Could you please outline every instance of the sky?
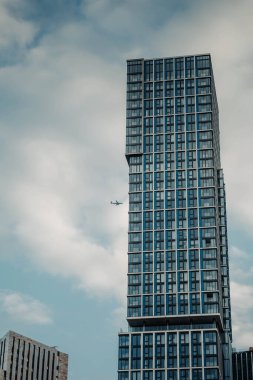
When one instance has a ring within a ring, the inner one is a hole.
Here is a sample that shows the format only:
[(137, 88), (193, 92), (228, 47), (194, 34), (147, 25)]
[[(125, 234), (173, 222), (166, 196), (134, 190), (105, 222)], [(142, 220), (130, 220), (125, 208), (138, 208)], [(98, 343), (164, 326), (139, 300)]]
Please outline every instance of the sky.
[[(126, 328), (126, 305), (128, 168), (124, 155), (125, 133), (125, 101), (126, 59), (161, 57), (206, 53), (211, 53), (220, 112), (221, 156), (226, 182), (234, 347), (246, 349), (253, 344), (253, 235), (253, 148), (252, 106), (253, 92), (253, 47), (252, 0), (54, 0), (0, 0), (0, 246), (0, 336), (11, 329), (69, 353), (69, 380), (116, 380), (118, 330)], [(115, 208), (109, 204), (114, 198), (123, 201), (124, 205)]]

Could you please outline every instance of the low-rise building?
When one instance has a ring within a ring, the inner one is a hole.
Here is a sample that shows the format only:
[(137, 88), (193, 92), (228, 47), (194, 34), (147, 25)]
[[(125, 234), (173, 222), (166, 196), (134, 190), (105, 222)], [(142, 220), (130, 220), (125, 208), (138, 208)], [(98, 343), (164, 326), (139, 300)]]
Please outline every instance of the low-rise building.
[(0, 380), (8, 380), (12, 379), (25, 380), (42, 380), (46, 379), (51, 380), (67, 380), (68, 374), (68, 355), (57, 350), (56, 346), (51, 347), (27, 337), (21, 335), (10, 330), (0, 341)]
[(234, 351), (232, 355), (233, 373), (233, 380), (253, 380), (253, 347), (250, 347), (248, 351)]

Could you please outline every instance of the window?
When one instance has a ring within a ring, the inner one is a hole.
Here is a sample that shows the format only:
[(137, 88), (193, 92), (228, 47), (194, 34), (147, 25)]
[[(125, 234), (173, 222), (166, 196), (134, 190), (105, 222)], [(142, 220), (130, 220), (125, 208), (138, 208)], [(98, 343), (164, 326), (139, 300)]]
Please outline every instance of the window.
[(167, 249), (175, 249), (176, 247), (175, 241), (176, 239), (176, 234), (174, 230), (170, 231), (169, 229), (167, 232)]
[(141, 315), (141, 297), (139, 296), (130, 296), (132, 297), (128, 297), (128, 316), (131, 317), (136, 317)]
[(164, 295), (155, 295), (155, 315), (164, 315), (164, 305), (165, 307)]
[(170, 115), (174, 114), (174, 98), (166, 98), (165, 101), (165, 111), (166, 115)]
[(199, 267), (199, 251), (197, 250), (190, 250), (189, 253), (189, 268), (192, 269), (198, 269)]
[(141, 374), (138, 370), (138, 373), (137, 371), (133, 371), (132, 373), (131, 371), (131, 380), (141, 380)]
[(168, 370), (167, 375), (167, 380), (176, 380), (178, 379), (177, 374), (177, 370)]
[[(187, 226), (186, 214), (186, 210), (184, 209), (178, 209), (177, 212), (177, 228), (186, 228)], [(187, 239), (186, 238), (186, 234), (183, 232), (182, 232), (179, 238)]]
[(155, 132), (158, 133), (163, 133), (164, 120), (163, 117), (158, 116), (154, 118), (155, 122)]
[[(158, 271), (164, 271), (164, 252), (156, 252), (155, 257), (155, 270)], [(163, 281), (164, 283), (164, 278)]]
[(186, 82), (186, 95), (194, 95), (195, 91), (195, 88), (194, 79), (187, 79)]
[(165, 137), (166, 146), (166, 150), (170, 151), (174, 151), (174, 143), (175, 139), (174, 138), (174, 134), (166, 134)]
[[(144, 103), (144, 113), (146, 117), (148, 116), (152, 116), (153, 114), (153, 100), (145, 100)], [(137, 114), (136, 116), (138, 116)]]
[(167, 259), (167, 270), (175, 270), (176, 268), (176, 252), (174, 251), (168, 251), (166, 255)]
[(189, 189), (188, 192), (188, 206), (191, 207), (196, 207), (197, 205), (197, 190), (195, 189)]
[(167, 314), (170, 315), (175, 315), (177, 314), (176, 301), (176, 295), (174, 294), (168, 294), (167, 297)]
[(192, 332), (191, 340), (192, 344), (192, 367), (200, 367), (202, 364), (202, 356), (201, 333), (199, 332)]
[(153, 209), (153, 192), (145, 192), (144, 195), (144, 209)]
[(164, 291), (164, 273), (156, 273), (155, 276), (155, 293), (163, 293)]
[(174, 272), (171, 272), (167, 273), (167, 289), (168, 293), (175, 293), (176, 291), (176, 273)]
[(192, 293), (191, 292), (190, 297), (191, 313), (194, 314), (200, 314), (200, 294), (198, 293)]
[[(153, 155), (151, 154), (146, 154), (145, 157), (145, 171), (152, 171), (153, 169)], [(152, 138), (149, 142), (152, 144), (153, 143), (152, 140)]]
[(154, 61), (155, 71), (155, 78), (153, 79), (158, 80), (163, 80), (163, 60), (156, 60)]
[(215, 332), (205, 332), (204, 335), (204, 348), (205, 362), (205, 366), (210, 367), (208, 366), (213, 366), (218, 365), (218, 361), (217, 344), (217, 336)]
[(146, 272), (153, 272), (153, 253), (151, 252), (145, 252), (144, 254), (143, 252), (144, 262), (143, 271)]
[(147, 230), (152, 230), (153, 228), (153, 212), (144, 212), (144, 229)]
[(186, 111), (187, 113), (191, 113), (195, 112), (195, 97), (193, 96), (187, 96), (186, 101)]
[(192, 229), (189, 229), (189, 244), (190, 248), (197, 248), (199, 245), (199, 238), (198, 229), (196, 228)]
[(174, 95), (174, 82), (172, 81), (169, 81), (165, 82), (165, 96), (168, 97), (173, 97)]
[(166, 132), (174, 132), (174, 116), (170, 116), (170, 115), (166, 117), (165, 120)]
[(186, 57), (185, 60), (185, 76), (188, 78), (194, 77), (194, 57)]
[(174, 77), (174, 70), (173, 59), (166, 59), (165, 62), (165, 79), (173, 79)]
[(206, 269), (217, 268), (217, 251), (214, 249), (205, 249), (207, 250), (202, 250), (202, 265), (203, 269)]
[(186, 206), (186, 190), (178, 190), (177, 193), (177, 207), (180, 208), (185, 208)]
[(155, 109), (154, 113), (156, 114), (154, 115), (162, 115), (163, 113), (163, 99), (155, 99), (154, 103)]
[(200, 289), (200, 284), (199, 271), (191, 271), (190, 274), (190, 290), (193, 291), (199, 291)]
[(129, 380), (128, 373), (129, 372), (119, 372), (118, 375), (118, 380)]
[(153, 275), (151, 274), (146, 274), (146, 272), (143, 276), (143, 282), (144, 280), (143, 289), (143, 293), (150, 294), (148, 293), (153, 293)]
[(143, 380), (153, 380), (153, 371), (143, 371)]
[(187, 162), (188, 168), (195, 168), (197, 163), (196, 160), (196, 151), (188, 151), (187, 154)]
[(145, 83), (144, 88), (144, 95), (145, 99), (153, 98), (153, 83)]
[(144, 189), (147, 190), (153, 190), (153, 173), (145, 173), (144, 176)]
[[(179, 349), (180, 363), (180, 367), (189, 367), (189, 334), (187, 333), (180, 333), (179, 336), (179, 342), (180, 346)], [(180, 379), (184, 378), (184, 377), (180, 377)], [(180, 375), (182, 376), (182, 374)]]
[(197, 94), (207, 94), (211, 93), (211, 78), (201, 78), (197, 79)]
[(177, 173), (177, 186), (178, 188), (185, 187), (186, 187), (186, 172), (182, 170), (177, 170), (176, 175)]
[(162, 98), (163, 96), (163, 82), (155, 82), (154, 85), (155, 94), (155, 98)]
[(175, 76), (177, 78), (183, 78), (184, 76), (184, 59), (182, 58), (176, 58), (175, 61), (175, 73), (176, 71)]
[(195, 114), (190, 114), (186, 115), (186, 127), (187, 131), (194, 131), (196, 129), (195, 122)]
[(185, 134), (183, 133), (178, 133), (176, 136), (177, 151), (178, 150), (184, 150), (185, 148)]
[(177, 367), (177, 334), (173, 333), (168, 333), (167, 336), (168, 345), (167, 346), (167, 364), (168, 368), (173, 368)]
[(184, 115), (176, 115), (176, 130), (177, 132), (181, 132), (185, 131), (185, 119)]
[(187, 251), (178, 251), (178, 269), (182, 270), (186, 270), (187, 268)]
[(131, 273), (136, 273), (141, 272), (141, 254), (129, 254), (128, 257), (128, 272)]
[(153, 61), (145, 61), (144, 64), (144, 80), (147, 81), (152, 81), (153, 79)]
[(200, 130), (210, 130), (212, 127), (212, 114), (210, 113), (199, 113), (197, 116), (197, 129)]
[(184, 96), (184, 81), (182, 80), (176, 80), (175, 82), (176, 96)]
[(178, 273), (179, 277), (179, 287), (178, 291), (181, 292), (187, 292), (188, 290), (188, 272), (180, 272)]
[[(188, 294), (179, 294), (179, 314), (188, 314)], [(184, 366), (188, 366), (190, 364), (185, 365), (181, 364), (184, 368)]]
[(156, 152), (160, 152), (163, 151), (164, 136), (162, 135), (156, 135), (155, 138), (155, 150)]
[[(153, 334), (143, 334), (143, 368), (147, 368), (152, 369), (153, 365)], [(149, 377), (148, 377), (151, 372), (152, 375), (152, 372), (145, 371), (146, 373), (146, 378), (149, 379)]]
[(176, 109), (176, 113), (180, 113), (178, 114), (184, 113), (184, 97), (179, 97), (175, 98)]
[(218, 289), (218, 275), (217, 271), (216, 271), (204, 270), (206, 271), (202, 271), (203, 283), (203, 290), (206, 291), (214, 291)]
[[(155, 191), (154, 195), (155, 197), (155, 208), (158, 209), (163, 209), (164, 207), (164, 192), (162, 191)], [(163, 220), (163, 213), (158, 215), (162, 215), (158, 218), (161, 220)]]
[(202, 77), (205, 76), (209, 76), (211, 73), (211, 69), (210, 56), (198, 56), (200, 57), (196, 57), (196, 76)]
[(166, 188), (170, 189), (174, 189), (175, 185), (175, 172), (173, 171), (166, 171), (165, 174), (166, 184)]

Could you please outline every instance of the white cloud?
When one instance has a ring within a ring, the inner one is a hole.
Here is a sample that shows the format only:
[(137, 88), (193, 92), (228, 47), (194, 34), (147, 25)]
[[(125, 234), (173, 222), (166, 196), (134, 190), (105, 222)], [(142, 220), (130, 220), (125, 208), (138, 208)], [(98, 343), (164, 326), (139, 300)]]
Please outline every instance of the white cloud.
[(210, 51), (213, 55), (214, 71), (221, 116), (222, 159), (227, 187), (228, 205), (235, 220), (246, 228), (253, 225), (253, 180), (249, 175), (253, 161), (251, 145), (252, 138), (251, 117), (252, 81), (252, 3), (248, 1), (238, 3), (234, 1), (192, 2), (192, 6), (186, 9), (173, 7), (168, 14), (168, 22), (156, 20), (154, 9), (158, 7), (151, 1), (144, 1), (139, 5), (132, 1), (120, 5), (113, 1), (100, 0), (86, 3), (84, 10), (89, 21), (83, 24), (72, 21), (44, 36), (39, 45), (28, 52), (25, 62), (14, 67), (1, 70), (0, 81), (6, 98), (15, 104), (15, 113), (9, 104), (8, 112), (1, 114), (4, 145), (2, 152), (4, 156), (0, 163), (3, 184), (0, 189), (1, 200), (5, 219), (10, 225), (10, 232), (27, 247), (25, 254), (39, 267), (50, 273), (74, 279), (77, 285), (96, 295), (114, 294), (121, 300), (126, 291), (127, 207), (114, 208), (109, 205), (110, 199), (121, 198), (127, 202), (127, 168), (123, 158), (125, 126), (124, 120), (125, 56), (165, 56)]
[(229, 253), (231, 258), (236, 259), (242, 259), (244, 260), (251, 259), (250, 255), (245, 251), (241, 249), (238, 247), (232, 245), (230, 248)]
[(253, 285), (243, 285), (237, 282), (231, 281), (231, 290), (232, 312), (232, 318), (233, 334), (234, 338), (233, 345), (237, 348), (241, 348), (248, 349), (248, 347), (252, 346), (253, 336), (253, 324), (252, 320), (253, 310)]
[(229, 250), (230, 263), (230, 276), (233, 281), (238, 282), (242, 284), (247, 284), (252, 283), (252, 256), (247, 252), (235, 246), (231, 246)]
[(253, 25), (251, 19), (251, 15), (253, 11), (253, 3), (248, 0), (239, 3), (235, 1), (229, 2), (225, 0), (210, 2), (198, 2), (198, 6), (189, 8), (188, 12), (182, 12), (161, 29), (159, 29), (151, 41), (152, 47), (158, 55), (170, 55), (190, 54), (208, 52), (212, 53), (214, 72), (220, 111), (220, 120), (222, 167), (224, 167), (228, 206), (235, 223), (240, 224), (250, 232), (253, 226), (253, 177), (249, 174), (252, 172), (253, 158), (251, 143), (253, 136), (251, 125), (251, 101), (253, 93), (252, 69), (253, 55), (253, 50), (251, 42), (251, 36), (253, 32)]
[[(117, 67), (110, 67), (94, 56), (84, 52), (78, 53), (75, 47), (69, 47), (70, 51), (62, 52), (63, 41), (49, 35), (44, 44), (30, 52), (29, 59), (25, 65), (4, 69), (0, 75), (2, 83), (11, 95), (22, 99), (21, 104), (16, 107), (15, 114), (2, 122), (2, 128), (5, 132), (6, 143), (5, 160), (0, 164), (8, 179), (0, 191), (6, 218), (12, 227), (11, 233), (29, 248), (25, 253), (37, 266), (52, 274), (72, 278), (78, 286), (84, 288), (90, 295), (114, 295), (123, 301), (126, 292), (126, 276), (122, 279), (122, 274), (126, 272), (127, 232), (127, 207), (123, 205), (117, 209), (110, 205), (110, 200), (117, 198), (127, 201), (127, 189), (124, 185), (127, 181), (127, 165), (123, 156), (124, 130), (123, 95), (119, 84), (121, 80)], [(65, 28), (61, 31), (65, 36)]]
[[(82, 164), (68, 145), (40, 140), (37, 141), (21, 142), (21, 146), (17, 149), (23, 162), (19, 176), (15, 175), (9, 191), (5, 195), (5, 200), (10, 206), (15, 216), (15, 234), (30, 248), (26, 253), (34, 263), (48, 272), (76, 279), (77, 285), (85, 289), (90, 294), (96, 294), (102, 296), (106, 294), (114, 295), (123, 300), (126, 290), (122, 283), (122, 274), (126, 269), (127, 205), (116, 208), (110, 205), (110, 186), (102, 182), (96, 188), (96, 173), (92, 173), (93, 168), (86, 170), (86, 174), (82, 174)], [(15, 185), (15, 192), (10, 191)]]
[(4, 290), (0, 290), (0, 300), (1, 308), (4, 312), (8, 314), (10, 318), (19, 322), (27, 323), (31, 324), (40, 325), (45, 325), (50, 324), (53, 322), (50, 310), (49, 311), (48, 307), (39, 301), (27, 295), (10, 291)]

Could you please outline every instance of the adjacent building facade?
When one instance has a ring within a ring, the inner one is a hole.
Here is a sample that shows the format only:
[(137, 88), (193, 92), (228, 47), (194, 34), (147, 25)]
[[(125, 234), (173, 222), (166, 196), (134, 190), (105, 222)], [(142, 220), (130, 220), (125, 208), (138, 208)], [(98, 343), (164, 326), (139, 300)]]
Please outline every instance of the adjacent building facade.
[(129, 213), (127, 317), (129, 332), (119, 334), (118, 380), (232, 380), (231, 323), (229, 273), (224, 180), (220, 160), (218, 108), (210, 54), (159, 59), (136, 59), (127, 61), (127, 95), (126, 156), (129, 167)]
[(48, 346), (12, 331), (9, 331), (0, 341), (0, 380), (67, 380), (68, 376), (68, 355), (57, 350), (56, 347), (50, 347)]
[(251, 346), (248, 351), (245, 351), (233, 352), (232, 356), (233, 370), (233, 380), (253, 380), (253, 349)]

